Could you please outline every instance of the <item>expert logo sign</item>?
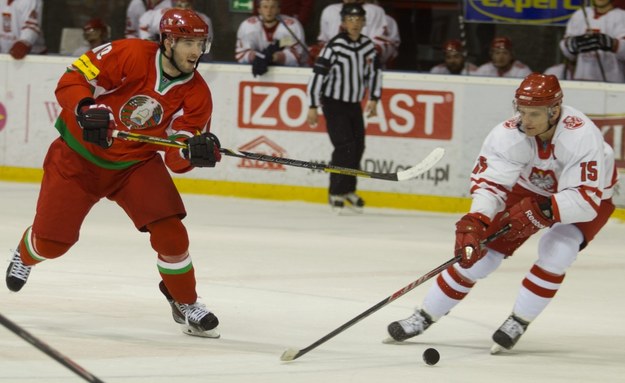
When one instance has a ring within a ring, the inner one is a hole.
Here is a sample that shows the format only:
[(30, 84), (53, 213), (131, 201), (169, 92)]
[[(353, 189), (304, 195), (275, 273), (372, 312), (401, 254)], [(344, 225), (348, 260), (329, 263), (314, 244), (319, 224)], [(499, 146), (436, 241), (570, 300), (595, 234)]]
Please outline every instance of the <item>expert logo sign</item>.
[[(378, 106), (378, 116), (367, 121), (367, 135), (427, 139), (438, 139), (451, 140), (452, 131), (454, 104), (454, 92), (385, 88)], [(306, 85), (300, 84), (241, 82), (239, 86), (239, 98), (238, 127), (245, 129), (265, 129), (300, 132), (326, 132), (325, 120), (322, 115), (316, 128), (310, 127), (306, 121), (308, 109), (306, 90)]]

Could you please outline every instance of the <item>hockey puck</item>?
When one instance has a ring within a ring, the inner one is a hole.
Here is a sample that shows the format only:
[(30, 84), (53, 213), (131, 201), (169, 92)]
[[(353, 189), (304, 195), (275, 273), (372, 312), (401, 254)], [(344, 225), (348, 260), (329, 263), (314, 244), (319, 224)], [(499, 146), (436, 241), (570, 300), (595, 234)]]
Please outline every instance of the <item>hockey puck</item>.
[(438, 351), (433, 348), (429, 348), (425, 350), (423, 354), (423, 358), (424, 362), (428, 365), (433, 365), (437, 364), (440, 359), (440, 355)]

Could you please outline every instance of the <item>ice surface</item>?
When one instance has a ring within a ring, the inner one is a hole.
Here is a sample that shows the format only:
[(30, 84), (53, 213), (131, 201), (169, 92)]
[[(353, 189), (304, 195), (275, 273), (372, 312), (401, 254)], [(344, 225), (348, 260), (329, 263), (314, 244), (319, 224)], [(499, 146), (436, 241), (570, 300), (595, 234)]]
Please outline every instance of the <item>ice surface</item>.
[[(490, 356), (491, 334), (508, 317), (520, 283), (535, 259), (536, 239), (531, 240), (487, 279), (479, 282), (472, 293), (457, 308), (421, 336), (400, 345), (383, 344), (388, 322), (406, 317), (422, 300), (431, 280), (290, 364), (278, 360), (288, 347), (302, 349), (450, 258), (456, 215), (369, 208), (361, 215), (336, 216), (324, 205), (184, 195), (189, 215), (186, 219), (201, 297), (220, 319), (221, 340), (184, 336), (170, 317), (169, 307), (157, 288), (159, 278), (147, 235), (136, 231), (121, 209), (107, 200), (97, 205), (84, 223), (80, 241), (62, 258), (41, 263), (33, 271), (27, 284), (19, 294), (0, 287), (0, 312), (106, 382), (130, 383), (149, 382), (274, 382), (393, 382), (622, 382), (625, 371), (625, 292), (625, 225), (612, 220), (571, 268), (555, 300), (530, 327), (512, 353)], [(0, 326), (0, 382), (81, 382), (80, 378), (6, 329)], [(0, 243), (6, 260), (34, 216), (38, 185), (0, 182)], [(426, 366), (420, 355), (431, 346), (442, 354), (437, 366)]]

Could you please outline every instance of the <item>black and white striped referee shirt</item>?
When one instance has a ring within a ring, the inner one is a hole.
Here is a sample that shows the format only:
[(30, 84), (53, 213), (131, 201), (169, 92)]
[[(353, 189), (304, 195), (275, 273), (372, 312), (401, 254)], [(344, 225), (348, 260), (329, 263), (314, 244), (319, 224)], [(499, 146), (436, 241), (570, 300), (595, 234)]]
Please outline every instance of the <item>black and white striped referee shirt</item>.
[(356, 103), (361, 102), (365, 95), (365, 89), (368, 88), (370, 93), (369, 100), (377, 100), (381, 97), (382, 73), (378, 57), (371, 39), (361, 34), (357, 41), (352, 41), (346, 33), (340, 33), (331, 39), (321, 52), (313, 68), (313, 76), (309, 82), (307, 91), (310, 107), (319, 107), (321, 96), (349, 103)]

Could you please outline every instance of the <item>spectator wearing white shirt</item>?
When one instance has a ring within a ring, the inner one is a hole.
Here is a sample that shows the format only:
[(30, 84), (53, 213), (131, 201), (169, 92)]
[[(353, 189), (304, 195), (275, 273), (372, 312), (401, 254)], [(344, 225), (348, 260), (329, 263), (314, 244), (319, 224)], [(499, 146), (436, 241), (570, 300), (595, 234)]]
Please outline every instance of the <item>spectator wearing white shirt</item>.
[(496, 37), (491, 41), (490, 52), (491, 61), (490, 61), (480, 66), (475, 73), (476, 75), (481, 76), (503, 77), (512, 78), (524, 78), (533, 72), (526, 64), (514, 58), (512, 41), (507, 37)]

